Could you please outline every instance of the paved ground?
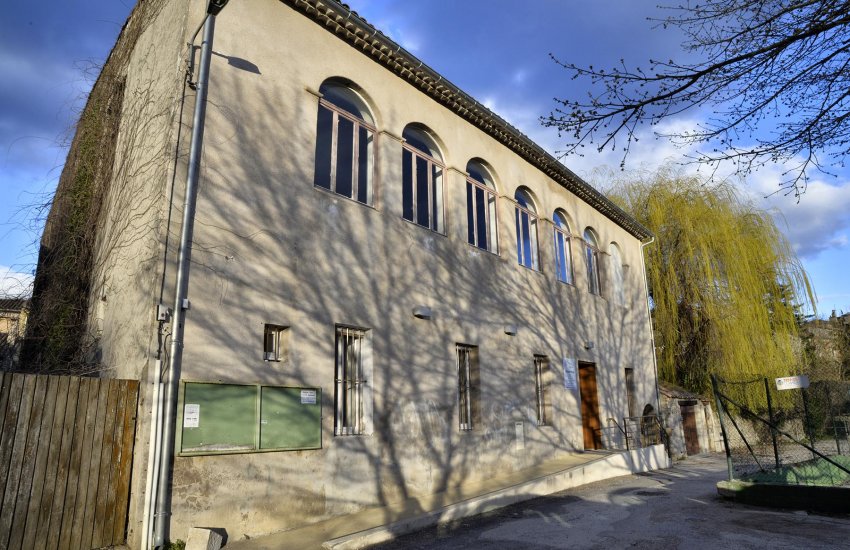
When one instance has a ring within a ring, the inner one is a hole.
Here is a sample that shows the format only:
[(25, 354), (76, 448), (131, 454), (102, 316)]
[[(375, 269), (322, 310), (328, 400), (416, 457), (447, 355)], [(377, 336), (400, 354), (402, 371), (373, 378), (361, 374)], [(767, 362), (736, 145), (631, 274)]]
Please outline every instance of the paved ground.
[(668, 470), (611, 479), (529, 501), (487, 514), (404, 536), (373, 549), (533, 549), (556, 548), (585, 549), (710, 549), (734, 550), (850, 548), (850, 516), (822, 516), (799, 512), (758, 508), (727, 502), (717, 496), (715, 483), (725, 476), (725, 458), (721, 455), (690, 457)]

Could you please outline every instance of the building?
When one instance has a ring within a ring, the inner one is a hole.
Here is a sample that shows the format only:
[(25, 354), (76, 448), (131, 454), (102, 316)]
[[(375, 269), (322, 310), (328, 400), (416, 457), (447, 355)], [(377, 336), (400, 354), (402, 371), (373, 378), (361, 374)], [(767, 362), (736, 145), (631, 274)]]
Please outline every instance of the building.
[[(444, 79), (340, 3), (313, 0), (231, 2), (217, 20), (193, 247), (172, 491), (172, 532), (177, 539), (193, 525), (223, 527), (236, 538), (287, 529), (413, 495), (435, 492), (501, 472), (521, 470), (564, 452), (597, 448), (607, 419), (638, 415), (648, 405), (659, 411), (642, 250), (652, 237), (648, 231), (509, 124)], [(80, 127), (99, 113), (112, 126), (100, 143), (110, 148), (111, 163), (98, 163), (101, 205), (88, 293), (88, 330), (104, 373), (142, 380), (129, 544), (139, 540), (149, 482), (152, 392), (166, 356), (171, 330), (166, 309), (172, 301), (193, 92), (185, 77), (187, 47), (205, 12), (202, 1), (144, 0), (134, 10), (94, 89)], [(43, 243), (58, 242), (49, 230)]]
[(26, 325), (29, 306), (29, 300), (24, 298), (0, 298), (0, 371), (12, 371), (16, 366)]

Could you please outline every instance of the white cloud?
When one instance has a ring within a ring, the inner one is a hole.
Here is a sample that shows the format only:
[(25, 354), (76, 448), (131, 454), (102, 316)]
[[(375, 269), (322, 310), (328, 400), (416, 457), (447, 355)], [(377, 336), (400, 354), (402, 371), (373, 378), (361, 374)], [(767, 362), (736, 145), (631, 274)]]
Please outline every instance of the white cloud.
[(0, 266), (0, 297), (31, 297), (33, 277), (31, 274), (18, 272), (10, 267)]

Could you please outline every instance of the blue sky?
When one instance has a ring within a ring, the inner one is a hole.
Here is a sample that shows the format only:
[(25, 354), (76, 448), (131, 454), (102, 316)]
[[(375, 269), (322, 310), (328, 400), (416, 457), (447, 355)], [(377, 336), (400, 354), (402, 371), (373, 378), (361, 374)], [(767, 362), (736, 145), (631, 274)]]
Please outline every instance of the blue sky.
[[(659, 13), (652, 2), (625, 0), (566, 1), (562, 0), (487, 0), (406, 2), (399, 0), (349, 0), (349, 5), (372, 24), (553, 153), (561, 148), (557, 132), (540, 127), (537, 119), (555, 108), (553, 98), (582, 93), (583, 82), (574, 81), (549, 59), (549, 54), (580, 64), (611, 66), (622, 58), (633, 64), (645, 65), (648, 58), (677, 56), (680, 37), (675, 31), (660, 29), (645, 18)], [(0, 188), (0, 280), (0, 291), (25, 285), (36, 261), (37, 249), (34, 245), (40, 227), (32, 227), (33, 206), (43, 202), (55, 187), (75, 120), (87, 92), (133, 4), (132, 0), (6, 0), (0, 24)], [(813, 282), (818, 295), (820, 316), (834, 309), (850, 312), (850, 167), (839, 172), (837, 177), (815, 175), (801, 201), (779, 195), (763, 198), (775, 190), (783, 168), (775, 165), (748, 177), (741, 187), (759, 206), (776, 211), (778, 223), (796, 249)], [(647, 170), (683, 156), (687, 151), (647, 135), (633, 150), (626, 168)], [(614, 152), (597, 153), (589, 147), (583, 157), (567, 157), (564, 162), (575, 172), (596, 183), (598, 167), (618, 168), (620, 156)], [(675, 128), (689, 128), (704, 118), (695, 111), (668, 122)], [(219, 18), (219, 25), (228, 24), (226, 9)]]

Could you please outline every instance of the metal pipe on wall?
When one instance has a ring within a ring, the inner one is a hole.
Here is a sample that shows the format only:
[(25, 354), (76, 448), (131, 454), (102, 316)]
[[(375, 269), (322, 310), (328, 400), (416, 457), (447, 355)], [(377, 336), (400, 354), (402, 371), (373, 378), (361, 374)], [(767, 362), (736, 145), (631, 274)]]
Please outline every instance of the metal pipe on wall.
[(169, 536), (171, 469), (173, 464), (178, 391), (181, 368), (185, 317), (188, 306), (188, 287), (193, 233), (202, 148), (212, 46), (216, 16), (211, 14), (206, 17), (201, 48), (199, 76), (197, 83), (182, 226), (178, 257), (178, 266), (172, 328), (172, 336), (164, 398), (164, 411), (162, 415), (162, 442), (157, 483), (154, 541), (154, 548), (164, 548)]

